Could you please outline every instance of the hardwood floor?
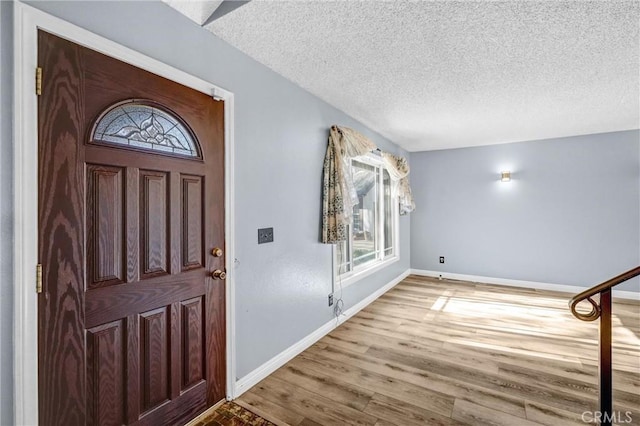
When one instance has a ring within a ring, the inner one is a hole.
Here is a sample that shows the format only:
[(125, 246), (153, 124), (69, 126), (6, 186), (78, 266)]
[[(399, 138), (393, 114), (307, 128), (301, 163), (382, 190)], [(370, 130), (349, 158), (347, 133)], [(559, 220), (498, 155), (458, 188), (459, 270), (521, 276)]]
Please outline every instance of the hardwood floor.
[[(568, 294), (427, 278), (412, 275), (351, 319), (241, 396), (238, 402), (277, 423), (303, 426), (320, 425), (506, 425), (510, 426), (543, 425), (587, 425), (593, 415), (582, 413), (597, 411), (597, 323), (582, 322), (572, 316), (567, 306)], [(640, 302), (615, 300), (613, 310), (614, 409), (622, 412), (622, 424), (640, 425)]]

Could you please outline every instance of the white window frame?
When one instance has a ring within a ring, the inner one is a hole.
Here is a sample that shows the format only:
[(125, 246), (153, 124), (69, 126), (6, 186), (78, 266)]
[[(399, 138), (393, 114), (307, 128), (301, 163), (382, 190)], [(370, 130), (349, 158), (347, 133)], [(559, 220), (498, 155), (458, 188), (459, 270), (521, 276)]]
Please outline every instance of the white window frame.
[[(377, 256), (374, 260), (365, 263), (356, 267), (352, 266), (351, 270), (341, 274), (337, 245), (334, 251), (333, 265), (334, 263), (334, 282), (339, 283), (342, 288), (346, 287), (396, 262), (400, 259), (399, 254), (399, 210), (397, 189), (394, 189), (393, 181), (391, 184), (391, 209), (392, 235), (393, 241), (391, 254), (385, 257), (384, 240), (384, 220), (378, 220), (384, 216), (384, 196), (383, 185), (384, 173), (381, 171), (387, 169), (382, 158), (374, 153), (370, 153), (351, 159), (351, 162), (355, 161), (369, 165), (380, 169), (378, 185), (378, 193), (376, 231), (376, 244), (378, 245)], [(349, 226), (350, 243), (348, 245), (352, 248), (353, 226)], [(353, 257), (349, 260), (353, 263)]]

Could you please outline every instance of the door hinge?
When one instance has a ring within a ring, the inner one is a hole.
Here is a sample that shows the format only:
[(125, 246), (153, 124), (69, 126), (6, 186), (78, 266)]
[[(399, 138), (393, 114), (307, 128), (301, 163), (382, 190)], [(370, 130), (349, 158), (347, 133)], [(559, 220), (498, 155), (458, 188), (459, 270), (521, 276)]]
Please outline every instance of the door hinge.
[(35, 79), (36, 91), (36, 95), (38, 95), (38, 96), (42, 94), (42, 68), (37, 66), (36, 71)]
[(43, 288), (42, 281), (42, 264), (37, 264), (36, 267), (36, 292), (38, 293), (42, 293)]

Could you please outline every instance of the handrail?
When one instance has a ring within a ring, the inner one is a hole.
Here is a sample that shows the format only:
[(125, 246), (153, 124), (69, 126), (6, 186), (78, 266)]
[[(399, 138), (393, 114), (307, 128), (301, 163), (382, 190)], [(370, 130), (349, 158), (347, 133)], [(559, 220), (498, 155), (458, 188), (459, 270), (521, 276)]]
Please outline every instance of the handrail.
[[(640, 266), (639, 266), (632, 269), (580, 293), (572, 298), (569, 303), (572, 314), (579, 319), (585, 321), (593, 321), (599, 318), (601, 314), (601, 310), (600, 307), (591, 297), (615, 286), (630, 279), (640, 275)], [(579, 312), (575, 309), (579, 303), (586, 299), (591, 303), (592, 309), (589, 313), (585, 314)]]
[[(591, 288), (573, 297), (569, 302), (569, 306), (574, 316), (583, 321), (593, 321), (600, 318), (599, 331), (599, 373), (599, 400), (600, 426), (611, 426), (615, 417), (613, 410), (612, 349), (612, 287), (640, 275), (640, 266), (628, 271)], [(592, 310), (586, 314), (577, 312), (576, 308), (579, 303), (586, 299), (592, 304)], [(599, 303), (595, 302), (591, 297), (599, 293)]]

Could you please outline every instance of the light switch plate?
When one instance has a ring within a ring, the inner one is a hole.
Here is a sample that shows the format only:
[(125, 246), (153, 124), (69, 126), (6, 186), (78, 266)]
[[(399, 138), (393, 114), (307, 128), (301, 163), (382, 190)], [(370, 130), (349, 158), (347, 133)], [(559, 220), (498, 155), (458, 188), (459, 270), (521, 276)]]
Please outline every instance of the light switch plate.
[(258, 229), (258, 244), (269, 243), (274, 241), (274, 234), (272, 226), (271, 228), (264, 228)]

